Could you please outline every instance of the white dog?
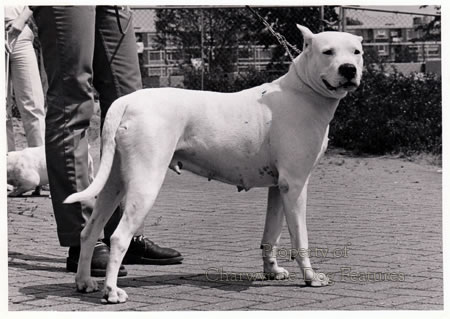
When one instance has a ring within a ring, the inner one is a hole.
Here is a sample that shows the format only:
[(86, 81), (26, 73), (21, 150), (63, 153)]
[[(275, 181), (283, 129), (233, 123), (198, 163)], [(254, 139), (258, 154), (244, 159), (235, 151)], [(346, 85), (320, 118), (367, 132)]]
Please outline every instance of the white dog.
[[(33, 195), (40, 195), (40, 187), (49, 183), (47, 171), (45, 150), (45, 146), (40, 146), (38, 147), (31, 147), (18, 151), (12, 151), (7, 153), (7, 183), (13, 187), (13, 191), (8, 194), (9, 197), (13, 197), (20, 196), (29, 191), (34, 190)], [(88, 168), (89, 180), (92, 181), (94, 176), (93, 169), (93, 160), (89, 153), (88, 158)]]
[(14, 190), (7, 195), (11, 197), (19, 196), (29, 191), (34, 190), (33, 195), (40, 195), (40, 186), (48, 184), (48, 180), (45, 156), (45, 146), (41, 146), (39, 147), (34, 147), (26, 148), (20, 151), (12, 151), (7, 153), (7, 183), (13, 186)]
[[(235, 93), (202, 92), (169, 88), (140, 90), (115, 101), (107, 114), (102, 136), (103, 150), (99, 171), (93, 183), (84, 191), (67, 197), (66, 204), (98, 197), (92, 216), (81, 235), (81, 251), (76, 282), (78, 290), (88, 292), (98, 290), (97, 284), (90, 276), (90, 264), (94, 245), (103, 227), (123, 197), (125, 201), (124, 216), (111, 238), (111, 252), (104, 288), (104, 301), (111, 303), (126, 302), (127, 294), (117, 286), (117, 275), (121, 262), (135, 231), (152, 207), (165, 177), (168, 166), (178, 172), (182, 168), (208, 178), (235, 185), (240, 189), (248, 190), (254, 187), (270, 187), (264, 235), (262, 239), (264, 272), (271, 278), (282, 279), (288, 277), (288, 272), (277, 265), (276, 252), (284, 218), (286, 218), (294, 251), (308, 250), (306, 222), (306, 200), (308, 179), (314, 166), (327, 146), (328, 126), (341, 99), (359, 86), (363, 66), (361, 38), (348, 33), (326, 32), (315, 34), (305, 27), (299, 26), (304, 38), (303, 53), (295, 59), (286, 75), (270, 83)], [(308, 286), (323, 286), (329, 283), (327, 276), (312, 269), (309, 257), (298, 253), (296, 258)]]

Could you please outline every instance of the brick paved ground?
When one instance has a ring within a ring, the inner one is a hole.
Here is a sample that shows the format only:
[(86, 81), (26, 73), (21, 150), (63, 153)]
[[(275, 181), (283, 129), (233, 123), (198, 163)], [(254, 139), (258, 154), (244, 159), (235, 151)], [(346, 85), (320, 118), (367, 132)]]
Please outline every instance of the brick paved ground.
[[(441, 176), (437, 167), (416, 164), (399, 159), (381, 158), (356, 158), (335, 154), (326, 156), (316, 170), (310, 183), (309, 198), (308, 227), (313, 266), (332, 276), (334, 285), (319, 289), (306, 287), (301, 279), (282, 281), (239, 280), (238, 274), (260, 272), (262, 268), (259, 245), (263, 227), (267, 191), (259, 189), (238, 193), (234, 187), (206, 180), (184, 172), (180, 177), (170, 172), (153, 211), (146, 219), (146, 234), (161, 244), (177, 248), (186, 257), (182, 265), (152, 266), (127, 265), (129, 276), (119, 279), (119, 286), (125, 288), (131, 300), (119, 305), (102, 305), (100, 301), (101, 293), (81, 294), (75, 291), (73, 274), (65, 272), (66, 249), (58, 246), (50, 200), (45, 197), (8, 198), (9, 310), (113, 311), (118, 310), (156, 311), (165, 310), (421, 310), (443, 310), (443, 300)], [(296, 263), (283, 259), (280, 264), (299, 277)], [(288, 232), (285, 228), (282, 238), (282, 247), (289, 249)]]

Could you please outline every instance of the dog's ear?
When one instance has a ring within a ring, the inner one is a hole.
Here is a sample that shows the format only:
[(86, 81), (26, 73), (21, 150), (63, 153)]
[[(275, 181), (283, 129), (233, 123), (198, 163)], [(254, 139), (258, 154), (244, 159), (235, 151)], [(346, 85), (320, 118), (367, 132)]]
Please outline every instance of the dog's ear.
[(304, 41), (303, 47), (303, 51), (306, 51), (311, 45), (314, 35), (310, 30), (310, 29), (304, 26), (297, 24), (297, 27), (302, 33)]
[(361, 43), (363, 41), (363, 37), (361, 36), (356, 36), (356, 37)]

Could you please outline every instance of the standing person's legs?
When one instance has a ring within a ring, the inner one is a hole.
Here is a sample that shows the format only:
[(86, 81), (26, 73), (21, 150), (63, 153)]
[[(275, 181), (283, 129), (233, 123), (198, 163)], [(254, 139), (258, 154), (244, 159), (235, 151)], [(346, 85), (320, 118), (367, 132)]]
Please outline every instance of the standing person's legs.
[[(139, 65), (131, 12), (122, 6), (116, 11), (113, 6), (97, 6), (96, 14), (96, 32), (94, 62), (94, 85), (100, 94), (100, 105), (102, 112), (102, 123), (106, 113), (113, 101), (119, 97), (133, 92), (142, 88), (142, 80)], [(180, 253), (173, 249), (160, 247), (143, 236), (143, 224), (136, 232), (123, 263), (171, 264), (180, 262), (183, 258)], [(113, 232), (119, 221), (120, 214), (115, 213), (105, 228), (105, 236), (107, 240)]]
[(44, 145), (45, 123), (44, 96), (37, 62), (37, 58), (33, 46), (33, 33), (29, 27), (26, 25), (16, 42), (13, 50), (10, 56), (10, 71), (15, 98), (21, 117), (29, 147), (34, 147)]
[[(130, 12), (119, 7), (118, 13), (120, 18), (123, 34), (119, 27), (115, 7), (113, 6), (97, 6), (96, 13), (95, 49), (94, 58), (94, 87), (98, 90), (101, 112), (101, 127), (103, 123), (107, 111), (112, 103), (119, 97), (133, 92), (142, 88), (142, 82), (137, 60), (137, 54), (135, 37)], [(108, 223), (105, 228), (105, 236), (107, 240), (114, 231), (121, 217), (121, 208), (119, 207)]]
[(15, 145), (14, 129), (13, 125), (12, 106), (12, 105), (7, 102), (6, 117), (6, 121), (7, 141), (7, 152), (14, 151), (16, 150)]
[[(58, 237), (61, 245), (70, 247), (67, 262), (67, 270), (73, 272), (77, 271), (80, 248), (80, 235), (83, 228), (92, 211), (94, 200), (69, 205), (63, 204), (64, 199), (73, 193), (83, 190), (89, 185), (88, 150), (87, 131), (94, 108), (92, 81), (92, 69), (95, 35), (95, 7), (89, 6), (65, 6), (63, 7), (39, 7), (34, 14), (38, 28), (49, 86), (47, 93), (48, 107), (46, 117), (46, 157), (52, 201), (57, 227)], [(109, 255), (109, 248), (99, 240), (94, 250), (91, 267), (91, 276), (105, 276)], [(124, 276), (128, 273), (122, 266), (118, 276)]]
[(34, 15), (38, 28), (49, 86), (47, 94), (48, 108), (46, 118), (46, 151), (47, 165), (54, 212), (57, 225), (58, 238), (62, 246), (79, 246), (81, 231), (92, 210), (92, 203), (65, 205), (62, 201), (72, 193), (83, 190), (89, 185), (88, 176), (88, 147), (86, 130), (89, 126), (89, 121), (93, 113), (92, 67), (94, 46), (95, 26), (95, 7), (89, 6), (75, 6), (52, 7), (44, 6), (36, 9)]
[(5, 66), (6, 70), (5, 85), (5, 93), (7, 97), (6, 100), (6, 123), (7, 145), (7, 150), (8, 152), (16, 150), (15, 145), (15, 140), (13, 123), (12, 106), (13, 108), (12, 94), (12, 90), (11, 86), (12, 86), (10, 74), (10, 54), (5, 51)]

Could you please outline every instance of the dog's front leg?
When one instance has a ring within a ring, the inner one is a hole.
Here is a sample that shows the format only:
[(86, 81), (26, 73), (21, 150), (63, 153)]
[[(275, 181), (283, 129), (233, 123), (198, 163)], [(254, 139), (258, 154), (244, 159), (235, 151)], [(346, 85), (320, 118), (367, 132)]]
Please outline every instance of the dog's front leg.
[(268, 202), (265, 225), (264, 232), (261, 244), (263, 263), (265, 279), (274, 279), (279, 280), (288, 278), (289, 272), (283, 268), (278, 266), (276, 256), (277, 258), (277, 250), (281, 233), (284, 218), (283, 207), (281, 199), (280, 192), (278, 187), (270, 187), (268, 195)]
[(311, 266), (308, 247), (308, 239), (306, 223), (306, 212), (307, 190), (308, 180), (302, 185), (296, 184), (295, 182), (289, 183), (286, 179), (280, 184), (281, 192), (281, 196), (285, 213), (291, 239), (293, 254), (300, 267), (302, 273), (306, 284), (310, 286), (325, 286), (329, 284), (329, 279), (325, 274), (315, 272)]
[(8, 197), (17, 197), (22, 196), (22, 194), (30, 190), (22, 186), (18, 186), (18, 187), (13, 190), (13, 191), (8, 194)]

